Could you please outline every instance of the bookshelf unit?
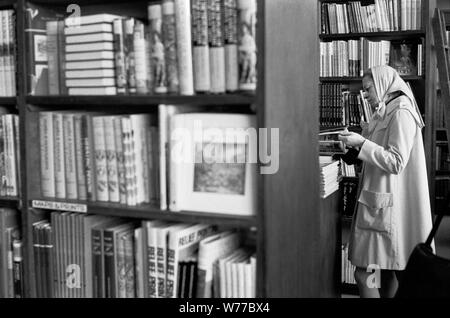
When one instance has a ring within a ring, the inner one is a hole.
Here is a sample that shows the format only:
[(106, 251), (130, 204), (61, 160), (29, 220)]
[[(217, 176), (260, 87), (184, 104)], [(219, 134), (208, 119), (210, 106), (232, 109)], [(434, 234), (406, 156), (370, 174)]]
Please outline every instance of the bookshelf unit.
[[(64, 16), (69, 0), (8, 0), (0, 2), (0, 8), (13, 8), (16, 13), (16, 26), (17, 96), (0, 98), (0, 105), (7, 106), (19, 114), (20, 145), (21, 193), (19, 198), (0, 198), (0, 206), (16, 208), (21, 211), (25, 272), (25, 297), (36, 297), (37, 293), (33, 239), (33, 223), (48, 217), (50, 211), (81, 211), (85, 213), (146, 220), (153, 219), (186, 222), (199, 222), (239, 228), (249, 236), (256, 250), (257, 262), (256, 297), (338, 297), (337, 273), (340, 249), (336, 243), (339, 235), (338, 197), (337, 192), (324, 200), (319, 199), (317, 138), (318, 126), (310, 124), (318, 121), (318, 89), (316, 83), (309, 81), (319, 75), (317, 28), (316, 1), (257, 0), (257, 60), (258, 84), (255, 93), (205, 94), (189, 96), (175, 95), (95, 96), (28, 96), (28, 75), (30, 66), (26, 52), (30, 49), (25, 28), (28, 4), (57, 11)], [(41, 196), (38, 115), (40, 111), (66, 110), (81, 111), (101, 111), (113, 114), (141, 112), (157, 114), (159, 104), (194, 105), (223, 112), (233, 112), (257, 115), (258, 128), (279, 128), (279, 171), (272, 175), (258, 175), (257, 195), (258, 209), (254, 217), (187, 211), (173, 213), (151, 205), (126, 206), (118, 204), (47, 198)], [(78, 1), (84, 15), (103, 12), (127, 15), (137, 18), (146, 18), (147, 4), (155, 1), (85, 0)]]
[[(436, 5), (436, 1), (427, 1), (423, 0), (421, 3), (421, 28), (408, 30), (396, 31), (387, 31), (365, 32), (354, 32), (349, 28), (349, 32), (330, 34), (323, 33), (323, 29), (319, 29), (318, 36), (320, 42), (356, 40), (364, 38), (370, 41), (378, 41), (382, 40), (395, 41), (400, 41), (404, 40), (408, 43), (422, 43), (423, 47), (423, 70), (422, 75), (401, 75), (405, 81), (409, 82), (413, 90), (425, 123), (423, 134), (428, 174), (430, 193), (430, 197), (434, 199), (435, 155), (435, 142), (434, 134), (435, 128), (434, 83), (436, 64), (432, 49), (432, 37), (431, 19)], [(319, 83), (342, 83), (348, 86), (350, 91), (354, 90), (359, 91), (362, 87), (361, 83), (362, 77), (337, 77), (319, 77)], [(323, 14), (322, 4), (334, 4), (345, 5), (352, 1), (319, 0), (318, 5), (318, 13), (320, 28), (324, 28), (321, 18)], [(358, 14), (357, 7), (354, 7), (345, 13), (349, 16), (340, 22), (346, 21), (350, 24), (354, 22), (359, 27), (365, 26), (361, 19), (350, 17), (350, 11), (353, 16)], [(345, 294), (357, 294), (357, 290), (354, 285), (344, 284), (340, 284), (340, 269), (336, 279), (339, 279), (340, 293)], [(343, 231), (348, 231), (351, 225), (351, 221), (346, 218), (342, 217), (339, 223)], [(375, 0), (363, 0), (358, 2), (363, 6), (371, 5), (375, 4)], [(338, 245), (340, 247), (346, 235), (340, 234)], [(341, 191), (339, 200), (342, 200), (343, 196), (342, 189), (339, 190)], [(338, 262), (338, 268), (341, 269), (341, 262)], [(392, 25), (394, 19), (387, 21)], [(358, 127), (351, 127), (354, 131)], [(379, 2), (384, 4), (383, 0)], [(403, 0), (398, 0), (399, 3)]]
[[(440, 86), (438, 78), (438, 73), (436, 70), (436, 79), (437, 83), (435, 93), (436, 91), (435, 102), (435, 127), (433, 139), (434, 143), (435, 143), (433, 149), (432, 147), (433, 155), (432, 177), (434, 189), (432, 197), (433, 199), (432, 203), (437, 214), (438, 213), (447, 213), (447, 200), (444, 193), (446, 192), (450, 183), (450, 173), (448, 165), (449, 158), (448, 153), (448, 145), (447, 141), (448, 135), (448, 131), (445, 127), (444, 117), (443, 113), (446, 106), (442, 103), (442, 99), (440, 95)], [(450, 10), (446, 9), (441, 10), (444, 17), (445, 26), (448, 31), (450, 31)]]

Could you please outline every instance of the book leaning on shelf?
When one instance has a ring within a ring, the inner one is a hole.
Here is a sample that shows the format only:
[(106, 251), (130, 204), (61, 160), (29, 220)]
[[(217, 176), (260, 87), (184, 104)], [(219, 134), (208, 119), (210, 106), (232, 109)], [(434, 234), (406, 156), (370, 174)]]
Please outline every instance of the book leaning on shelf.
[[(214, 226), (203, 224), (176, 223), (153, 220), (138, 222), (115, 217), (63, 212), (52, 212), (49, 220), (40, 220), (33, 224), (34, 267), (38, 297), (71, 298), (156, 298), (176, 297), (185, 298), (195, 298), (201, 285), (197, 281), (199, 256), (205, 257), (206, 247), (210, 243), (202, 243), (214, 234), (224, 238), (236, 231), (224, 232), (217, 232)], [(215, 281), (214, 293), (207, 297), (219, 297), (219, 285), (228, 288), (232, 297), (254, 297), (256, 260), (253, 250), (235, 243), (243, 240), (239, 237), (232, 236), (233, 243), (209, 260), (214, 268), (222, 261), (223, 273), (213, 269), (211, 279)], [(227, 261), (227, 257), (237, 252), (240, 258)]]
[(196, 93), (220, 93), (255, 90), (257, 80), (256, 67), (257, 59), (256, 36), (256, 0), (165, 0), (160, 3), (152, 3), (148, 5), (147, 19), (102, 13), (81, 16), (77, 21), (81, 25), (75, 25), (72, 17), (64, 18), (49, 10), (42, 10), (30, 4), (27, 10), (27, 24), (28, 44), (32, 50), (27, 53), (30, 72), (28, 76), (28, 93), (34, 95), (96, 95), (171, 94), (192, 95)]
[(186, 113), (174, 115), (171, 121), (170, 147), (171, 151), (170, 164), (169, 209), (173, 211), (185, 210), (244, 215), (254, 215), (256, 211), (256, 120), (254, 115), (234, 114), (204, 113)]

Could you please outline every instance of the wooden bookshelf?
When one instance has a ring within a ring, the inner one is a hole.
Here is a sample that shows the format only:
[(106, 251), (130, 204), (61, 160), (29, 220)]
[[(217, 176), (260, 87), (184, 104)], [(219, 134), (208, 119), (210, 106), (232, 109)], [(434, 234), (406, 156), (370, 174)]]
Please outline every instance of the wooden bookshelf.
[[(256, 216), (245, 216), (189, 211), (180, 211), (174, 212), (167, 210), (162, 210), (156, 206), (148, 204), (143, 204), (135, 206), (128, 206), (116, 203), (106, 202), (89, 202), (74, 200), (64, 200), (52, 198), (36, 198), (29, 201), (29, 206), (33, 208), (74, 212), (83, 211), (82, 213), (105, 215), (146, 220), (151, 219), (160, 219), (170, 221), (176, 221), (190, 223), (208, 223), (250, 228), (256, 226)], [(57, 203), (62, 203), (61, 207), (54, 207)], [(46, 203), (48, 206), (43, 208)]]
[[(0, 2), (1, 8), (14, 8), (16, 12), (17, 56), (17, 97), (0, 98), (0, 105), (17, 106), (20, 119), (21, 198), (0, 198), (0, 205), (21, 209), (22, 231), (24, 243), (25, 279), (26, 297), (36, 297), (36, 277), (33, 250), (32, 223), (48, 217), (50, 209), (34, 207), (34, 200), (58, 202), (64, 206), (72, 205), (85, 206), (86, 213), (122, 217), (138, 220), (156, 219), (184, 222), (200, 222), (235, 227), (254, 233), (257, 258), (257, 297), (339, 297), (339, 287), (336, 283), (336, 264), (339, 258), (337, 244), (339, 215), (336, 207), (338, 203), (337, 194), (323, 200), (319, 199), (319, 169), (317, 147), (317, 121), (318, 88), (313, 78), (318, 78), (319, 73), (318, 54), (318, 18), (316, 14), (317, 5), (316, 1), (298, 1), (282, 0), (272, 1), (258, 0), (257, 29), (258, 65), (258, 86), (254, 94), (238, 93), (234, 94), (182, 96), (175, 95), (141, 96), (27, 96), (27, 75), (30, 67), (26, 52), (30, 49), (25, 32), (26, 9), (30, 3), (64, 13), (67, 5), (74, 2), (67, 0), (9, 0)], [(254, 216), (225, 215), (192, 211), (168, 212), (149, 205), (131, 207), (108, 203), (71, 201), (42, 198), (40, 194), (39, 156), (37, 112), (41, 110), (70, 110), (77, 111), (92, 110), (110, 112), (132, 112), (139, 111), (155, 113), (159, 104), (211, 106), (226, 112), (256, 113), (259, 128), (278, 128), (280, 139), (280, 160), (279, 171), (274, 175), (258, 175), (258, 213)], [(148, 1), (100, 0), (82, 0), (77, 2), (82, 8), (84, 15), (102, 12), (124, 14), (140, 18), (145, 18)]]
[(359, 292), (358, 288), (356, 284), (343, 283), (342, 286), (341, 293), (343, 294), (350, 295), (359, 296)]
[[(360, 82), (362, 81), (362, 77), (320, 77), (320, 81), (323, 82)], [(425, 80), (423, 76), (418, 76), (410, 75), (408, 76), (400, 76), (406, 81), (421, 81)]]
[(16, 97), (0, 97), (0, 106), (5, 106), (5, 105), (9, 106), (16, 105), (17, 99), (16, 101)]
[[(327, 42), (341, 40), (356, 40), (362, 37), (372, 40), (405, 40), (419, 43), (423, 43), (423, 63), (424, 67), (422, 76), (410, 75), (401, 77), (406, 81), (410, 82), (421, 112), (425, 118), (424, 139), (429, 185), (431, 198), (434, 198), (434, 186), (435, 148), (436, 144), (434, 139), (435, 129), (435, 121), (434, 96), (435, 92), (434, 81), (429, 79), (435, 78), (434, 72), (436, 67), (435, 61), (431, 58), (433, 54), (431, 46), (433, 35), (432, 37), (431, 19), (436, 5), (436, 1), (432, 0), (430, 1), (422, 1), (422, 17), (421, 15), (422, 26), (421, 30), (371, 32), (338, 34), (328, 34), (318, 33), (317, 38), (322, 42)], [(319, 77), (318, 83), (342, 83), (353, 89), (362, 87), (362, 77)], [(332, 3), (341, 4), (351, 2), (349, 1), (325, 0), (319, 0), (317, 10), (320, 26), (322, 27), (321, 20), (321, 3), (328, 4)], [(348, 236), (348, 229), (352, 221), (344, 218), (340, 222), (343, 232), (345, 229), (345, 236)], [(342, 285), (340, 291), (343, 293), (354, 294), (346, 283)], [(375, 3), (372, 1), (362, 1), (365, 5)], [(340, 261), (336, 267), (341, 268)], [(349, 19), (349, 24), (353, 21)], [(339, 242), (341, 244), (342, 235)]]
[(409, 31), (397, 31), (375, 32), (357, 33), (335, 34), (320, 34), (319, 36), (320, 40), (328, 41), (331, 40), (340, 40), (357, 39), (361, 37), (371, 38), (375, 39), (382, 38), (388, 38), (393, 40), (400, 39), (407, 39), (411, 38), (413, 39), (418, 37), (425, 36), (425, 32), (422, 30), (413, 30)]
[(256, 100), (256, 96), (249, 94), (225, 94), (221, 95), (206, 94), (202, 95), (188, 96), (173, 95), (175, 96), (165, 95), (157, 96), (153, 95), (129, 96), (27, 96), (25, 101), (29, 104), (44, 106), (71, 106), (90, 105), (113, 106), (156, 106), (162, 104), (178, 105), (183, 104), (193, 105), (230, 106), (238, 106), (254, 104)]
[[(448, 209), (446, 200), (439, 198), (436, 194), (440, 189), (436, 189), (438, 180), (442, 181), (442, 178), (447, 179), (450, 175), (450, 171), (446, 170), (437, 169), (437, 154), (436, 147), (446, 147), (448, 144), (447, 140), (448, 136), (448, 131), (445, 127), (441, 127), (442, 123), (439, 121), (433, 125), (433, 131), (430, 150), (431, 152), (430, 156), (432, 161), (430, 175), (430, 191), (432, 210), (436, 213), (442, 213), (447, 214)], [(437, 100), (441, 98), (440, 83), (438, 83), (437, 70), (436, 71), (436, 78), (434, 104), (432, 110), (437, 113), (442, 113), (443, 109), (437, 109), (440, 107), (448, 107), (448, 105), (444, 105)], [(443, 15), (446, 28), (450, 31), (450, 9), (443, 9), (441, 11)], [(448, 44), (443, 47), (448, 51)], [(434, 117), (433, 117), (436, 121), (441, 120)]]

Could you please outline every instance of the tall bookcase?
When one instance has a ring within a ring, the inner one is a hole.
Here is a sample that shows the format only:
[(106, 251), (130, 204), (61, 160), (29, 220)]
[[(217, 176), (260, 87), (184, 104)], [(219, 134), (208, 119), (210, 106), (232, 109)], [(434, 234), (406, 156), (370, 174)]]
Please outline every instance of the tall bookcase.
[[(395, 41), (400, 41), (404, 40), (421, 42), (423, 46), (423, 74), (419, 76), (415, 75), (402, 76), (404, 80), (410, 83), (416, 98), (425, 123), (423, 134), (428, 174), (431, 203), (434, 207), (435, 147), (436, 110), (434, 105), (435, 97), (435, 79), (436, 63), (432, 45), (433, 38), (431, 24), (431, 19), (436, 5), (436, 1), (423, 1), (419, 2), (421, 5), (421, 28), (412, 29), (405, 31), (386, 31), (366, 32), (349, 32), (339, 33), (327, 32), (327, 34), (319, 30), (318, 37), (321, 42), (357, 40), (363, 37), (370, 41), (378, 41), (382, 40)], [(361, 83), (362, 77), (347, 77), (319, 77), (319, 83), (342, 83), (349, 86), (351, 90), (359, 91), (362, 87)], [(342, 235), (338, 235), (339, 239), (339, 246), (348, 239), (349, 229), (350, 231), (351, 220), (343, 218), (339, 220)], [(364, 24), (353, 14), (357, 14), (358, 7), (350, 7), (347, 17), (337, 23), (355, 23), (360, 27)], [(351, 3), (351, 1), (321, 0), (318, 3), (318, 10), (319, 22), (322, 22), (323, 11), (322, 4), (332, 4), (345, 5)], [(340, 279), (341, 271), (337, 275), (339, 282), (341, 293), (357, 293), (355, 286), (346, 284), (341, 284)], [(418, 2), (409, 0), (379, 0), (380, 5), (387, 4), (387, 12), (394, 7), (388, 7), (392, 3), (405, 3), (413, 4)], [(376, 0), (363, 0), (358, 2), (363, 6), (375, 4)], [(358, 179), (358, 177), (346, 177), (344, 180)], [(341, 263), (339, 262), (338, 268), (341, 269)], [(357, 127), (353, 128), (358, 131)]]
[[(435, 192), (433, 197), (435, 206), (437, 212), (446, 213), (447, 205), (447, 199), (445, 195), (448, 190), (450, 182), (449, 164), (450, 158), (448, 154), (448, 146), (445, 145), (448, 137), (448, 133), (445, 127), (444, 114), (444, 107), (447, 107), (443, 103), (440, 94), (440, 86), (436, 71), (436, 81), (437, 83), (435, 93), (436, 91), (435, 109), (436, 115), (435, 120), (436, 122), (434, 139), (435, 145), (433, 148), (433, 157), (434, 163), (433, 168)], [(450, 10), (441, 10), (444, 17), (445, 25), (447, 30), (450, 31)]]
[[(318, 86), (310, 78), (318, 78), (318, 18), (316, 14), (317, 2), (313, 0), (304, 1), (284, 0), (271, 1), (258, 0), (257, 26), (258, 68), (258, 84), (255, 94), (240, 94), (177, 96), (29, 96), (27, 85), (28, 64), (26, 52), (30, 49), (26, 36), (26, 13), (29, 3), (65, 13), (70, 0), (8, 0), (0, 2), (0, 8), (12, 8), (16, 11), (17, 57), (17, 97), (0, 98), (0, 104), (8, 107), (20, 115), (20, 141), (21, 195), (17, 198), (0, 198), (0, 205), (16, 208), (21, 211), (22, 230), (24, 242), (25, 280), (26, 297), (36, 297), (32, 231), (32, 224), (48, 215), (51, 210), (33, 207), (33, 200), (50, 201), (40, 196), (40, 165), (38, 139), (38, 112), (44, 110), (66, 110), (116, 112), (143, 112), (156, 113), (158, 104), (189, 105), (201, 105), (227, 111), (257, 114), (259, 128), (279, 128), (279, 171), (273, 175), (258, 175), (258, 213), (253, 217), (245, 217), (189, 211), (172, 213), (153, 206), (143, 205), (135, 207), (123, 206), (117, 204), (50, 200), (77, 209), (85, 209), (88, 214), (119, 216), (134, 219), (156, 219), (185, 222), (199, 222), (239, 227), (247, 231), (254, 230), (257, 255), (257, 297), (333, 297), (338, 295), (337, 272), (340, 252), (337, 243), (339, 234), (337, 205), (338, 199), (336, 194), (324, 200), (319, 200), (317, 135), (318, 131)], [(127, 1), (81, 0), (76, 3), (81, 7), (81, 15), (100, 12), (125, 14), (135, 17), (144, 17), (147, 10), (148, 1)]]

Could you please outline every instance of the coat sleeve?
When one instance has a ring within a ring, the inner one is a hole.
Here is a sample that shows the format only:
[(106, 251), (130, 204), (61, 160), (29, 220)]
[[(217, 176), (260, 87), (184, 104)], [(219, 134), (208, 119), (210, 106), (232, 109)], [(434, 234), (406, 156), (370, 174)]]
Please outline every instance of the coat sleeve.
[(393, 117), (388, 128), (389, 132), (387, 147), (385, 148), (367, 139), (366, 140), (361, 148), (358, 158), (369, 164), (374, 165), (387, 172), (393, 174), (399, 174), (407, 164), (413, 145), (417, 127), (414, 119), (411, 113), (405, 109), (399, 109), (393, 116)]

